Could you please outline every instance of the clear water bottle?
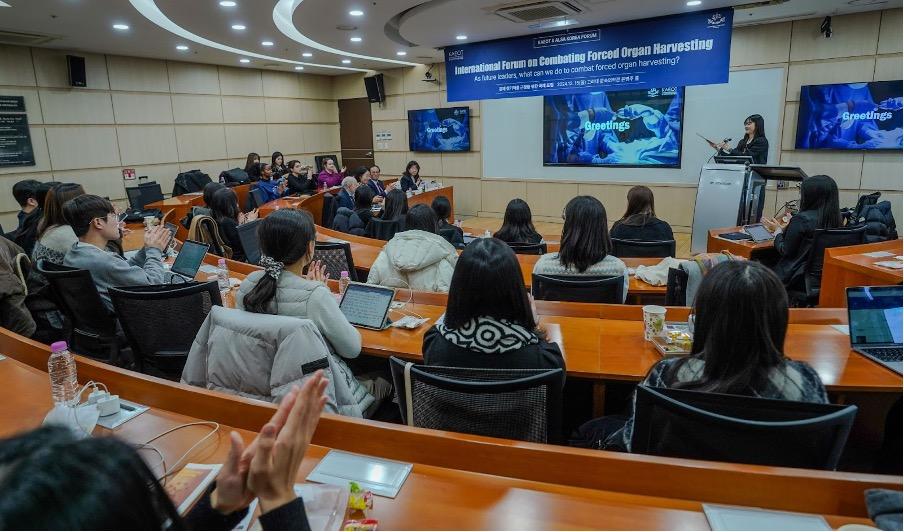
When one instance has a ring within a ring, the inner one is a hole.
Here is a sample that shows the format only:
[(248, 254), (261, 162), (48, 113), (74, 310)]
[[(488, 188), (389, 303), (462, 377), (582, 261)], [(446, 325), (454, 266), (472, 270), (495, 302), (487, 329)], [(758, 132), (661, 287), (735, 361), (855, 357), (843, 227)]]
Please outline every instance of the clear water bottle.
[(340, 295), (344, 295), (347, 288), (351, 282), (350, 277), (348, 271), (341, 271), (340, 275), (339, 284), (339, 289)]
[(78, 398), (76, 396), (79, 390), (77, 379), (77, 370), (73, 355), (71, 354), (65, 341), (58, 341), (51, 345), (52, 353), (48, 362), (48, 370), (51, 382), (51, 394), (55, 405), (68, 406), (75, 406)]
[(228, 291), (230, 288), (230, 279), (229, 272), (226, 261), (223, 257), (218, 260), (217, 276), (218, 284), (220, 292)]
[(455, 226), (459, 228), (463, 227), (462, 226), (462, 220), (460, 219), (456, 219), (455, 222)]

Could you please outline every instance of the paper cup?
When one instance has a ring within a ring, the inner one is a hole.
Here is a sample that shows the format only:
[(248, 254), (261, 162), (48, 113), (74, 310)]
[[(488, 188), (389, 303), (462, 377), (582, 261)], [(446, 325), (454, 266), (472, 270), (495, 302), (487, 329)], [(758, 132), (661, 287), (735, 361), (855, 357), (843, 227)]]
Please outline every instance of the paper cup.
[(144, 219), (144, 226), (148, 229), (152, 227), (157, 225), (157, 220), (156, 216), (145, 216)]
[(644, 330), (644, 336), (645, 340), (649, 341), (656, 337), (662, 336), (665, 328), (665, 322), (666, 308), (656, 305), (647, 305), (642, 308), (643, 312)]

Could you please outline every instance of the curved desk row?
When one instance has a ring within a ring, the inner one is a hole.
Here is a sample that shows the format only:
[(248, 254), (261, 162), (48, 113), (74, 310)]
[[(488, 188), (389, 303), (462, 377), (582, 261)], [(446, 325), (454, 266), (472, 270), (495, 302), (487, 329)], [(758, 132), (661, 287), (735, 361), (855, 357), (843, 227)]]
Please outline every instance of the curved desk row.
[[(376, 497), (373, 513), (383, 529), (422, 529), (439, 527), (453, 529), (708, 529), (700, 506), (704, 502), (761, 507), (825, 515), (833, 528), (848, 523), (867, 523), (862, 491), (871, 488), (900, 489), (902, 477), (805, 470), (676, 459), (579, 449), (474, 436), (326, 415), (322, 417), (298, 478), (302, 480), (328, 448), (332, 448), (415, 463), (414, 470), (395, 500)], [(111, 392), (153, 408), (111, 432), (128, 441), (140, 444), (163, 430), (200, 419), (223, 423), (218, 437), (187, 458), (187, 462), (222, 462), (229, 448), (228, 431), (235, 427), (247, 443), (272, 414), (274, 405), (174, 383), (77, 357), (79, 379), (105, 382)], [(38, 427), (50, 404), (45, 370), (50, 348), (0, 328), (0, 351), (15, 360), (0, 360), (0, 380), (7, 385), (7, 399), (0, 407), (0, 436)], [(170, 464), (209, 430), (201, 427), (180, 430), (157, 443)]]

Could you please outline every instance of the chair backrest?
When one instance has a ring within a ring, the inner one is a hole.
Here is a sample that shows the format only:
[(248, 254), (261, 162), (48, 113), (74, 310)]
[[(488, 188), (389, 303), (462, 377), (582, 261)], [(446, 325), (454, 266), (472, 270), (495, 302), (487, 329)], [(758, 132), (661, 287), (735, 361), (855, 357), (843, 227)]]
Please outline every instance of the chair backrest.
[(248, 263), (257, 265), (260, 261), (261, 255), (259, 244), (258, 229), (261, 219), (258, 219), (238, 225), (237, 229), (238, 237), (241, 243), (245, 253), (246, 259)]
[(90, 338), (102, 339), (116, 336), (116, 320), (103, 304), (92, 277), (89, 271), (67, 267), (44, 260), (39, 260), (37, 266), (38, 272), (46, 278), (51, 289), (63, 312), (71, 322), (74, 333)]
[(437, 234), (443, 237), (444, 239), (457, 248), (462, 249), (465, 247), (463, 240), (456, 228), (452, 227), (445, 227), (437, 230)]
[(547, 244), (543, 241), (538, 243), (507, 243), (516, 254), (535, 255), (543, 255), (547, 253)]
[(752, 397), (650, 387), (637, 386), (631, 450), (636, 453), (675, 457), (778, 466), (834, 470), (843, 450), (857, 411), (856, 406), (807, 403)]
[(192, 218), (191, 225), (188, 234), (188, 239), (208, 244), (210, 245), (210, 252), (221, 257), (232, 258), (232, 250), (224, 241), (219, 232), (218, 223), (211, 216), (205, 215), (197, 215)]
[(251, 204), (251, 208), (257, 208), (267, 203), (265, 193), (256, 186), (250, 190), (249, 196), (249, 200)]
[(679, 268), (669, 268), (668, 273), (666, 289), (666, 306), (691, 306), (687, 304), (687, 287), (689, 275), (686, 270)]
[(866, 225), (852, 228), (830, 229), (819, 229), (814, 232), (811, 248), (804, 269), (807, 292), (818, 290), (821, 280), (825, 249), (836, 247), (858, 245), (864, 243), (867, 229)]
[(393, 380), (403, 421), (412, 426), (544, 443), (561, 441), (562, 388), (564, 381), (564, 372), (560, 369), (544, 370), (522, 369), (478, 369), (415, 365), (392, 356), (390, 363)]
[(331, 279), (338, 280), (342, 271), (348, 271), (350, 279), (357, 282), (357, 277), (349, 242), (316, 242), (313, 259), (321, 261), (327, 268), (327, 272)]
[(109, 294), (124, 333), (132, 348), (139, 371), (178, 380), (195, 336), (214, 305), (223, 305), (217, 281), (201, 283), (152, 285), (110, 288)]
[(379, 218), (372, 218), (368, 227), (368, 232), (376, 239), (387, 241), (391, 239), (396, 233), (401, 231), (402, 228), (400, 220), (383, 220)]
[(622, 303), (624, 299), (623, 295), (624, 283), (624, 276), (577, 276), (532, 274), (531, 290), (534, 298), (538, 300), (561, 301), (595, 303)]
[(611, 254), (617, 257), (640, 257), (657, 258), (674, 257), (676, 252), (676, 240), (654, 241), (626, 240), (622, 239), (612, 238), (613, 249)]
[(323, 196), (322, 221), (321, 226), (332, 229), (333, 225), (333, 221), (338, 208), (338, 202), (335, 196), (330, 193), (325, 193)]

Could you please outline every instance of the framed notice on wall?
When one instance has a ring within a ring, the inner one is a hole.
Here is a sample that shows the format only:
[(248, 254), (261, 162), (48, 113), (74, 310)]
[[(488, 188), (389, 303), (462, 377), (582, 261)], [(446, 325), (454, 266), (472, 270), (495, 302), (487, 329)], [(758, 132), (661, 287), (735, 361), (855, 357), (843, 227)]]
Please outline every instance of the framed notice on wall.
[(0, 96), (0, 167), (13, 166), (35, 166), (34, 152), (31, 141), (27, 117), (25, 111), (24, 96)]

